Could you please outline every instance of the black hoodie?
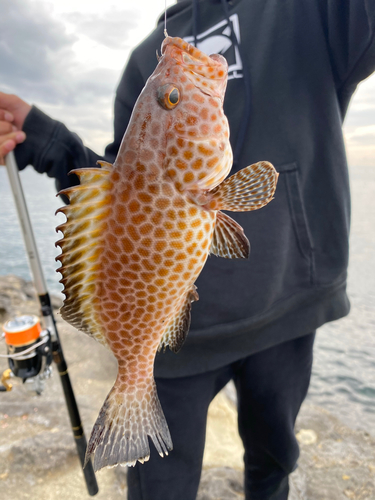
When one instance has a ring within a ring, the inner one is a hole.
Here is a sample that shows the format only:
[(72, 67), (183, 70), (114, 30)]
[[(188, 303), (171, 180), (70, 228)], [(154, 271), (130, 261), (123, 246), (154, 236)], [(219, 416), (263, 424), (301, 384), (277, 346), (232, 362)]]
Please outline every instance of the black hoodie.
[[(188, 375), (214, 369), (258, 351), (311, 332), (326, 322), (345, 316), (349, 311), (346, 284), (350, 214), (349, 180), (342, 131), (342, 125), (349, 101), (358, 83), (375, 70), (375, 0), (233, 0), (227, 3), (207, 0), (195, 3), (185, 0), (168, 9), (167, 34), (187, 39), (209, 53), (221, 51), (229, 62), (229, 78), (224, 108), (229, 121), (236, 162), (232, 172), (261, 160), (271, 161), (280, 175), (274, 201), (257, 212), (231, 214), (242, 226), (251, 243), (250, 260), (226, 260), (212, 256), (208, 260), (197, 282), (200, 300), (193, 304), (191, 329), (185, 344), (178, 355), (169, 352), (156, 356), (155, 376), (171, 377)], [(70, 181), (65, 174), (71, 169), (94, 164), (99, 156), (83, 146), (78, 137), (34, 107), (23, 126), (29, 139), (15, 151), (20, 168), (31, 162), (37, 170), (56, 178), (58, 187), (66, 187)], [(155, 31), (132, 52), (116, 93), (114, 142), (106, 148), (105, 159), (113, 162), (135, 101), (156, 64), (155, 52), (162, 43), (164, 26), (162, 17)]]

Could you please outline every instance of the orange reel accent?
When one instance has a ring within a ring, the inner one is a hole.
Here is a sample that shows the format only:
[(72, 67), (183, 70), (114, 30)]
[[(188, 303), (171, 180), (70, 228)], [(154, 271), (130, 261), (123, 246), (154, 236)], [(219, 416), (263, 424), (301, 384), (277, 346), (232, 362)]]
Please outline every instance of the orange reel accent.
[(31, 324), (21, 325), (11, 325), (12, 321), (6, 322), (3, 326), (3, 330), (5, 334), (5, 340), (7, 345), (15, 346), (17, 347), (29, 344), (33, 342), (39, 338), (42, 329), (39, 318), (33, 315), (27, 316), (32, 319)]

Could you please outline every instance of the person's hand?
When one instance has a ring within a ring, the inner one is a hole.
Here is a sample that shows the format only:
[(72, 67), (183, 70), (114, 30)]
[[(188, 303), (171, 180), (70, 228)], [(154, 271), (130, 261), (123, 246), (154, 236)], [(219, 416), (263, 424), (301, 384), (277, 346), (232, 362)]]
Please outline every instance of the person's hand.
[(25, 140), (26, 136), (22, 130), (24, 122), (31, 108), (30, 105), (15, 95), (0, 92), (0, 165), (5, 164), (4, 157), (7, 154), (15, 148), (17, 144), (21, 143)]

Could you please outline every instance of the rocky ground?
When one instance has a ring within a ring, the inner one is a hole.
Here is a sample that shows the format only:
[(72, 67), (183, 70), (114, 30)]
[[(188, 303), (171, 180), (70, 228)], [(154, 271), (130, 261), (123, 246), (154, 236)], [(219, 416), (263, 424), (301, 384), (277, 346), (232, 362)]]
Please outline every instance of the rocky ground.
[[(41, 397), (31, 393), (14, 379), (12, 392), (0, 392), (0, 500), (39, 498), (46, 500), (64, 499), (77, 500), (88, 498), (76, 451), (58, 375), (55, 370)], [(301, 448), (299, 467), (291, 476), (291, 500), (375, 500), (375, 438), (364, 432), (352, 430), (324, 409), (305, 404), (302, 409), (295, 428)], [(235, 396), (232, 386), (227, 386), (212, 403), (209, 412), (204, 467), (198, 500), (237, 500), (244, 498), (242, 482), (242, 447), (236, 428)], [(101, 405), (115, 378), (116, 366), (111, 354), (84, 335), (78, 333), (57, 317), (59, 331), (87, 437)], [(13, 276), (0, 277), (0, 323), (17, 314), (39, 314), (32, 286)], [(126, 473), (124, 467), (102, 470), (96, 475), (100, 490), (96, 498), (108, 500), (126, 498)], [(0, 373), (7, 368), (7, 361), (0, 358)], [(0, 346), (0, 354), (5, 354), (4, 341)], [(59, 300), (55, 299), (55, 307), (59, 307)]]

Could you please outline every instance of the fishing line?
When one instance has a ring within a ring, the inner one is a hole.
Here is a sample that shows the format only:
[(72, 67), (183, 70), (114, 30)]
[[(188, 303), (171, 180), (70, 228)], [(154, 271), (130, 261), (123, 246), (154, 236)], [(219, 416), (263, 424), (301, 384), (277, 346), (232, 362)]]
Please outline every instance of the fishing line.
[(167, 0), (165, 0), (165, 4), (164, 21), (164, 36), (167, 37), (168, 37), (166, 22), (167, 24)]

